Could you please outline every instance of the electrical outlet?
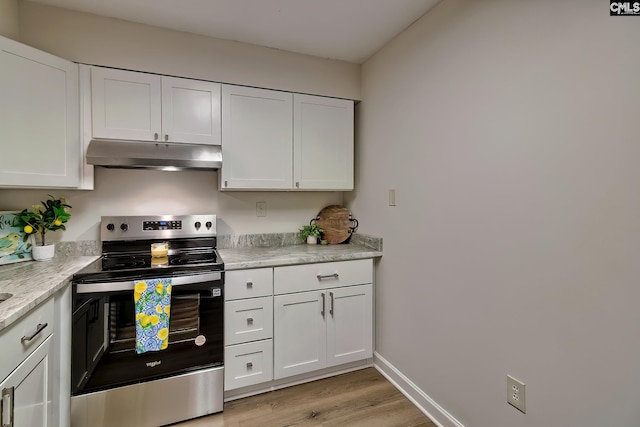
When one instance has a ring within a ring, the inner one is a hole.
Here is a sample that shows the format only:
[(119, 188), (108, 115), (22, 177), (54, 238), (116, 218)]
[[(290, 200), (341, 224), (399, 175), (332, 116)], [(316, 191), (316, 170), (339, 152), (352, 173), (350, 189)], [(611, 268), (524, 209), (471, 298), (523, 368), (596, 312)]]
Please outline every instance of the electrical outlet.
[(507, 403), (508, 403), (524, 413), (526, 413), (525, 400), (525, 384), (509, 375), (507, 375)]
[(266, 217), (267, 215), (267, 205), (265, 201), (261, 202), (256, 202), (256, 216), (259, 217)]

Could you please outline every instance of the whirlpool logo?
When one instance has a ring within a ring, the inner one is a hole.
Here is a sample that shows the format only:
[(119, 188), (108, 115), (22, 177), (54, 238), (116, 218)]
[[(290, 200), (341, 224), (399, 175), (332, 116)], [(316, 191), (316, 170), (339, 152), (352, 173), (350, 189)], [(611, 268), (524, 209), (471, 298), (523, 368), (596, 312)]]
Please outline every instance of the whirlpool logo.
[(610, 0), (610, 16), (640, 15), (640, 1), (614, 1)]
[(156, 361), (148, 362), (147, 361), (146, 366), (152, 368), (161, 364), (163, 362), (160, 360)]

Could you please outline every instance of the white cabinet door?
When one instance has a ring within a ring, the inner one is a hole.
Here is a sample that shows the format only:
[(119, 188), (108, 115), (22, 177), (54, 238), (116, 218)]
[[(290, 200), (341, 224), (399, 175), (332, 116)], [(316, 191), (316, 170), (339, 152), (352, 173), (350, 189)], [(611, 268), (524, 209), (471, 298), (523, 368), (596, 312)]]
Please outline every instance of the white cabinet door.
[(6, 38), (0, 36), (0, 150), (3, 154), (3, 165), (0, 169), (0, 186), (41, 187), (78, 187), (81, 166), (79, 124), (78, 65)]
[(228, 85), (222, 85), (222, 133), (223, 165), (220, 182), (221, 189), (291, 189), (293, 185), (293, 172), (292, 113), (293, 97), (291, 93)]
[(51, 335), (0, 384), (0, 390), (2, 394), (2, 425), (9, 424), (12, 417), (14, 427), (51, 427), (56, 426), (53, 417), (52, 394), (53, 383), (52, 379), (53, 371), (51, 364), (51, 356), (53, 345), (53, 339)]
[(327, 366), (333, 366), (345, 363), (361, 360), (372, 357), (373, 352), (372, 345), (373, 336), (372, 297), (372, 284), (353, 286), (332, 289), (326, 292), (328, 296), (329, 314), (327, 318)]
[(218, 145), (221, 144), (220, 99), (220, 84), (211, 82), (162, 76), (162, 141)]
[(326, 326), (325, 322), (326, 310), (326, 298), (323, 292), (314, 291), (274, 296), (274, 380), (319, 369), (326, 367)]
[(99, 138), (140, 140), (151, 141), (159, 140), (161, 135), (161, 78), (157, 75), (98, 67), (92, 67), (91, 74), (92, 115), (93, 136)]
[(294, 94), (294, 179), (296, 188), (307, 190), (353, 190), (354, 140), (354, 108), (353, 101), (300, 94)]

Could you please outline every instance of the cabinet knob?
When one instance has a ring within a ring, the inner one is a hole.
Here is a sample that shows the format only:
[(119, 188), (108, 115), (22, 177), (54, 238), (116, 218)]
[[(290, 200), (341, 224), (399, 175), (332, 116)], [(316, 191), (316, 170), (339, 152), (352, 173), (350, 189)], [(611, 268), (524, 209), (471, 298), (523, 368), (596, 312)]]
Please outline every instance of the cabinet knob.
[(165, 134), (165, 138), (164, 136), (165, 141), (169, 141), (169, 137), (168, 134)]
[(155, 134), (154, 132), (154, 140), (158, 140), (159, 136), (160, 135), (156, 132)]
[(253, 287), (253, 283), (250, 281), (246, 283), (246, 285), (247, 289), (251, 289)]
[(228, 187), (228, 182), (226, 179), (224, 182), (224, 186), (227, 187)]
[(252, 369), (253, 365), (252, 362), (247, 362), (246, 365), (247, 369)]
[(299, 182), (296, 182), (295, 186), (296, 184), (296, 188), (299, 188), (300, 186)]
[(252, 325), (254, 320), (254, 319), (250, 317), (251, 318), (247, 318), (247, 323), (248, 325)]

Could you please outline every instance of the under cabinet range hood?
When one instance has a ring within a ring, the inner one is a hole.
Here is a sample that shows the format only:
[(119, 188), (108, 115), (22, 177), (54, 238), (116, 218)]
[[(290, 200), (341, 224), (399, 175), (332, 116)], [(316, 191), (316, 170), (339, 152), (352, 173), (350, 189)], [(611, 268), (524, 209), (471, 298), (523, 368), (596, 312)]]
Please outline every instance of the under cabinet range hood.
[(86, 157), (87, 163), (97, 166), (116, 168), (139, 168), (163, 170), (178, 170), (187, 169), (216, 170), (222, 167), (222, 151), (220, 145), (205, 145), (182, 143), (169, 143), (100, 139), (92, 139), (89, 144)]

